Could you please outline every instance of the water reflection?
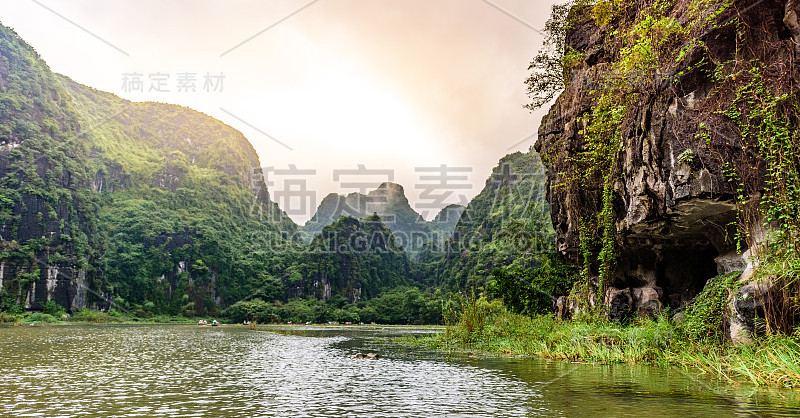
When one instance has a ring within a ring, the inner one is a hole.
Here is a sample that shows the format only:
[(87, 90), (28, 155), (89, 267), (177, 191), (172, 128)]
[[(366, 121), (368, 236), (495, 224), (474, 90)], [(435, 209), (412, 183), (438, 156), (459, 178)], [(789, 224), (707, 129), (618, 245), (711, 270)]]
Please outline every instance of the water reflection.
[[(386, 343), (387, 338), (410, 330), (338, 330), (298, 327), (283, 333), (253, 332), (241, 327), (149, 326), (86, 326), (18, 328), (0, 328), (0, 413), (15, 415), (218, 416), (516, 416), (632, 415), (685, 416), (728, 414), (776, 414), (792, 412), (786, 408), (800, 405), (795, 392), (750, 392), (700, 381), (673, 370), (623, 366), (574, 365), (560, 362), (550, 363), (533, 360), (458, 356)], [(381, 360), (353, 359), (355, 352), (379, 352)]]

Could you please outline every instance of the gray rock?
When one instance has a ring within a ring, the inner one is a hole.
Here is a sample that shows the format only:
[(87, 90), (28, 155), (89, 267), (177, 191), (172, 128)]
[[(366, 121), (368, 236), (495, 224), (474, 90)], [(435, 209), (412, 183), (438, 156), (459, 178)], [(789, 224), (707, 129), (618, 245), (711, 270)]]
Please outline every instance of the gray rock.
[(361, 353), (357, 353), (352, 356), (352, 358), (359, 359), (379, 359), (380, 355), (376, 353), (366, 353), (368, 354)]
[(654, 287), (640, 287), (631, 290), (635, 309), (637, 313), (640, 317), (647, 317), (654, 318), (661, 312), (662, 308), (661, 297), (662, 293), (660, 288)]
[(753, 327), (746, 322), (743, 317), (738, 314), (736, 310), (736, 296), (730, 300), (728, 307), (728, 336), (731, 341), (737, 345), (747, 345), (753, 343)]
[(785, 15), (783, 21), (787, 28), (791, 31), (796, 53), (800, 55), (800, 0), (790, 0), (786, 2), (785, 11)]
[[(751, 282), (741, 287), (732, 297), (728, 306), (728, 327), (729, 339), (738, 344), (748, 344), (753, 341), (753, 337), (765, 331), (764, 321), (767, 311), (767, 307), (770, 303), (778, 307), (781, 291), (769, 280), (757, 282)], [(740, 280), (747, 281), (743, 275)]]
[(633, 299), (629, 288), (619, 289), (611, 287), (606, 290), (606, 305), (608, 312), (609, 319), (616, 321), (622, 321), (628, 318), (633, 310)]
[(562, 319), (566, 319), (569, 315), (568, 302), (566, 296), (559, 296), (556, 300), (555, 305), (557, 318)]
[(733, 319), (740, 323), (752, 333), (756, 333), (760, 331), (757, 327), (757, 323), (759, 318), (763, 319), (766, 314), (766, 307), (772, 297), (772, 283), (768, 281), (764, 282), (746, 284), (735, 293), (732, 301), (734, 318), (730, 321), (734, 323)]
[(714, 260), (717, 266), (717, 270), (719, 274), (725, 274), (738, 271), (743, 271), (747, 268), (748, 262), (744, 255), (740, 254), (735, 251), (732, 251), (715, 258)]

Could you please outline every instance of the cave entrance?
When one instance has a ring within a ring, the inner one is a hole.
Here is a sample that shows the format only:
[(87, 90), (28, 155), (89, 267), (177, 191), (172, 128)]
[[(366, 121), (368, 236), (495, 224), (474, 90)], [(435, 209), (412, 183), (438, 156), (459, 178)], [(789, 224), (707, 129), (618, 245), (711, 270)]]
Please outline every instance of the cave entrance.
[(702, 291), (709, 279), (717, 276), (717, 265), (714, 259), (720, 255), (716, 248), (709, 243), (704, 246), (695, 245), (687, 247), (667, 249), (661, 253), (660, 259), (657, 265), (657, 284), (663, 291), (662, 303), (673, 309), (679, 309), (687, 305), (696, 295)]
[(617, 289), (653, 287), (659, 289), (659, 298), (663, 305), (675, 310), (684, 307), (703, 289), (708, 280), (716, 276), (718, 271), (715, 259), (720, 253), (710, 241), (694, 239), (682, 243), (676, 242), (665, 244), (653, 244), (637, 246), (634, 252), (629, 253), (621, 258), (627, 261), (626, 265), (619, 265), (618, 275), (611, 285)]
[[(625, 238), (627, 251), (621, 255), (617, 272), (618, 281), (612, 285), (617, 288), (656, 288), (662, 306), (677, 310), (685, 307), (705, 286), (708, 281), (718, 275), (720, 270), (729, 270), (740, 267), (734, 256), (728, 261), (721, 260), (720, 255), (733, 254), (736, 247), (731, 238), (736, 236), (737, 208), (733, 202), (720, 197), (715, 199), (697, 198), (677, 204), (672, 208), (670, 217), (646, 224), (642, 224), (631, 230)], [(722, 269), (718, 268), (718, 261), (722, 261)]]

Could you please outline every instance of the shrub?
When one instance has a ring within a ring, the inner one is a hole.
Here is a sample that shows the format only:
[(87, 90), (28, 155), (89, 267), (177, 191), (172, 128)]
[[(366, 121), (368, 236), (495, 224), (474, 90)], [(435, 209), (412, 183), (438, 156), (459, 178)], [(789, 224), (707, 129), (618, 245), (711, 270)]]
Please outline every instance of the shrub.
[(43, 313), (50, 315), (56, 318), (60, 318), (67, 312), (63, 307), (59, 305), (54, 301), (50, 300), (43, 305)]
[(0, 323), (7, 323), (14, 322), (18, 320), (18, 315), (13, 313), (7, 312), (0, 312)]
[(680, 323), (678, 329), (683, 336), (693, 341), (707, 340), (720, 342), (724, 339), (725, 323), (725, 317), (728, 311), (727, 307), (732, 294), (738, 290), (742, 285), (738, 280), (742, 272), (734, 272), (718, 276), (710, 280), (703, 290), (696, 297), (693, 302), (685, 311), (685, 317)]
[(25, 318), (25, 322), (36, 323), (55, 323), (60, 321), (57, 318), (49, 314), (37, 312), (29, 315)]
[(82, 322), (98, 322), (98, 312), (91, 310), (87, 308), (84, 308), (72, 314), (71, 321)]

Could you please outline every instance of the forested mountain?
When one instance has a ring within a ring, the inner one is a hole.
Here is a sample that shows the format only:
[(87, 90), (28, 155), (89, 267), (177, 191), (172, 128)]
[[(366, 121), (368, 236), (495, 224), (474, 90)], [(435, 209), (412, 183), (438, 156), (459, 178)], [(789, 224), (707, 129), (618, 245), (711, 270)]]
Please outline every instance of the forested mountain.
[(351, 302), (377, 296), (382, 290), (411, 284), (410, 267), (408, 258), (392, 232), (376, 214), (360, 220), (352, 217), (343, 217), (326, 227), (315, 237), (306, 253), (298, 257), (300, 261), (293, 268), (295, 273), (289, 287), (290, 297), (303, 297), (311, 294), (320, 299), (328, 300), (332, 295), (341, 294)]
[(18, 305), (35, 310), (51, 299), (68, 308), (107, 307), (112, 299), (118, 306), (142, 311), (199, 312), (214, 310), (217, 304), (238, 300), (271, 275), (279, 275), (282, 263), (276, 258), (297, 227), (271, 202), (261, 176), (259, 160), (252, 146), (239, 132), (204, 114), (178, 106), (154, 103), (133, 103), (79, 84), (51, 72), (35, 51), (10, 29), (0, 26), (0, 200), (0, 289), (4, 305)]
[(548, 206), (545, 200), (545, 172), (538, 154), (530, 150), (526, 153), (517, 152), (503, 157), (486, 182), (485, 187), (467, 206), (456, 225), (454, 234), (444, 247), (424, 253), (421, 258), (427, 261), (426, 282), (455, 289), (469, 289), (486, 285), (493, 269), (505, 267), (535, 268), (540, 265), (542, 256), (553, 251), (553, 235)]

